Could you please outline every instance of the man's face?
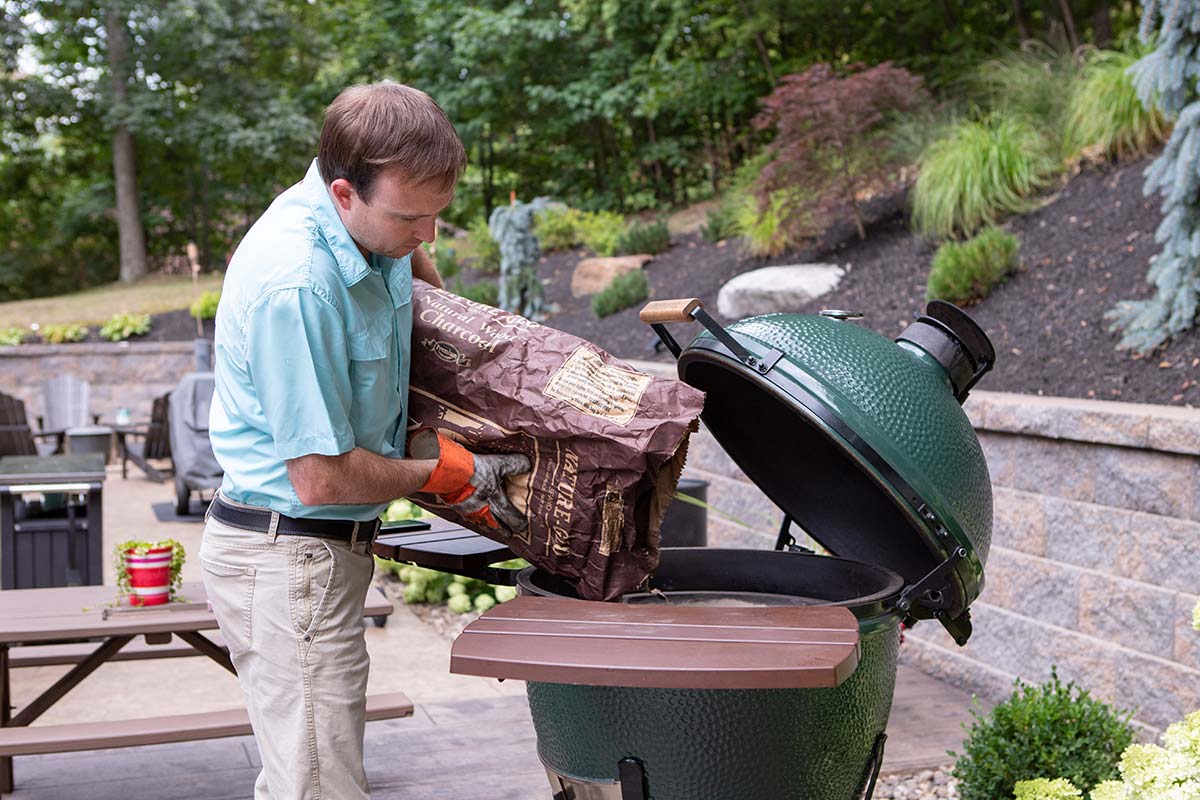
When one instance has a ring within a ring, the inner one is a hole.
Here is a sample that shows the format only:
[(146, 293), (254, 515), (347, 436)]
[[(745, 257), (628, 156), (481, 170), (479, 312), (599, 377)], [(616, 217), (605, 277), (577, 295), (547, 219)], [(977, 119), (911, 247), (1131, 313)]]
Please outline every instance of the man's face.
[(413, 185), (400, 167), (389, 167), (376, 177), (369, 201), (365, 201), (345, 179), (336, 179), (330, 186), (330, 191), (345, 227), (362, 250), (393, 258), (400, 258), (409, 254), (424, 242), (433, 242), (436, 236), (436, 218), (453, 200), (454, 186), (446, 189), (431, 183)]

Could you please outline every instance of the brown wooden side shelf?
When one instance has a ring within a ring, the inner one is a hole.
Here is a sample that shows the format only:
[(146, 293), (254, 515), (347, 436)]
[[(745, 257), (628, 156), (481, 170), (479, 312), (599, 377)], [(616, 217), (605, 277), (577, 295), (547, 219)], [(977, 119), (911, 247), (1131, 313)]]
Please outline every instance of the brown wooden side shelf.
[(373, 546), (373, 552), (378, 557), (487, 581), (491, 583), (514, 585), (516, 571), (490, 566), (515, 557), (507, 546), (437, 517), (400, 523), (385, 523)]
[(524, 596), (494, 607), (465, 629), (452, 645), (451, 673), (542, 682), (605, 686), (712, 689), (791, 688), (830, 688), (838, 685), (853, 673), (859, 660), (858, 621), (847, 608), (826, 606), (737, 608), (625, 604)]

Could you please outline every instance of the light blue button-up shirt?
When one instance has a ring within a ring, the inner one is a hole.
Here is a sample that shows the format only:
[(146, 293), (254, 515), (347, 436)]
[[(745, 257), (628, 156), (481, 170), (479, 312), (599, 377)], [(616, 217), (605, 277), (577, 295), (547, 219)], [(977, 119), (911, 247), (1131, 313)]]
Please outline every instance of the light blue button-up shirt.
[(215, 352), (216, 393), (210, 416), (210, 437), (214, 452), (225, 473), (221, 493), (230, 499), (296, 517), (367, 520), (379, 516), (385, 505), (302, 505), (290, 481), (284, 461), (308, 454), (338, 455), (360, 447), (389, 458), (404, 457), (412, 318), (411, 255), (398, 260), (374, 255), (368, 264), (339, 218), (314, 160), (304, 180), (279, 196), (245, 236), (229, 265), (216, 318)]

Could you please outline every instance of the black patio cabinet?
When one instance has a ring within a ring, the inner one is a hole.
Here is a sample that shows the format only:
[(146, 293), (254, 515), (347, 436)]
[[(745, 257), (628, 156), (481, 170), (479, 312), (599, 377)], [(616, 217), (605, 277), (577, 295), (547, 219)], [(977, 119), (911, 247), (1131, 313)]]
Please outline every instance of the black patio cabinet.
[(105, 475), (104, 457), (97, 454), (82, 455), (12, 456), (0, 458), (0, 589), (37, 588), (76, 585), (99, 585), (103, 583), (102, 486)]

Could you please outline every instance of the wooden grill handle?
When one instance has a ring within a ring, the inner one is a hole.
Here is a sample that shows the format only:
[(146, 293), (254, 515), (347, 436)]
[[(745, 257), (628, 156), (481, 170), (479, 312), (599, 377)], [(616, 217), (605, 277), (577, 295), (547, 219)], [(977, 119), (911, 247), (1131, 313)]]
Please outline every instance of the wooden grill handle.
[(702, 306), (701, 300), (697, 298), (685, 298), (679, 299), (655, 301), (648, 303), (641, 311), (639, 315), (641, 321), (649, 324), (679, 322), (687, 322), (692, 320), (691, 313)]

